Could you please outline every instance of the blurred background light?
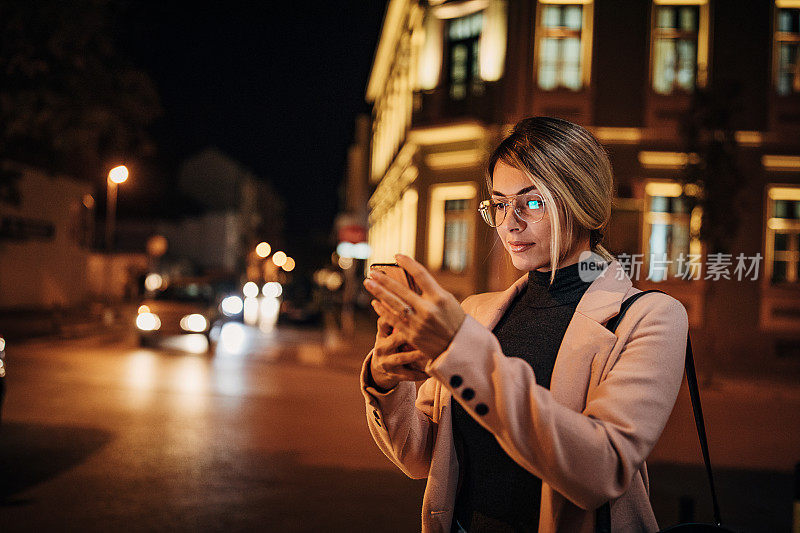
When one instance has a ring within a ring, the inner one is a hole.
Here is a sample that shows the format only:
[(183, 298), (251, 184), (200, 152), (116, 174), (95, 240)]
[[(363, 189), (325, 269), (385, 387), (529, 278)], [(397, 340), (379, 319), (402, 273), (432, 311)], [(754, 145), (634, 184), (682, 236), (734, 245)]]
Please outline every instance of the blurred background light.
[(136, 324), (137, 328), (143, 331), (154, 331), (159, 329), (161, 325), (160, 320), (158, 316), (152, 313), (139, 313), (136, 319)]
[(286, 262), (288, 258), (286, 254), (282, 251), (278, 251), (273, 255), (272, 260), (274, 264), (278, 267), (282, 267)]
[(227, 316), (232, 316), (237, 315), (242, 312), (243, 308), (243, 303), (242, 299), (235, 295), (231, 295), (223, 299), (221, 303), (221, 309), (223, 313)]
[[(250, 297), (246, 297), (244, 301), (243, 310), (243, 320), (246, 324), (251, 325), (255, 325), (258, 321), (259, 306), (258, 299), (254, 296)], [(256, 286), (256, 295), (258, 291)]]
[(157, 273), (151, 273), (146, 276), (144, 285), (145, 285), (146, 290), (153, 292), (158, 290), (162, 287), (163, 283), (163, 279), (161, 275)]
[(265, 297), (278, 298), (282, 293), (282, 287), (280, 283), (276, 282), (269, 282), (264, 285), (262, 289), (262, 293)]
[(197, 332), (203, 332), (208, 327), (208, 323), (205, 317), (200, 314), (194, 313), (183, 317), (180, 321), (181, 328), (186, 331)]
[(336, 253), (341, 257), (353, 257), (354, 248), (354, 244), (349, 242), (343, 241), (338, 244), (336, 249)]
[(242, 292), (246, 298), (253, 298), (257, 297), (259, 293), (259, 289), (257, 284), (253, 282), (247, 282), (243, 287)]
[(370, 257), (371, 253), (371, 248), (367, 242), (361, 242), (353, 245), (352, 253), (352, 257), (356, 259), (366, 260)]
[(118, 184), (125, 182), (128, 178), (129, 172), (126, 166), (121, 165), (111, 169), (108, 175), (108, 179), (112, 182)]
[(266, 242), (260, 242), (256, 247), (256, 253), (259, 257), (264, 258), (268, 257), (271, 252), (271, 246)]

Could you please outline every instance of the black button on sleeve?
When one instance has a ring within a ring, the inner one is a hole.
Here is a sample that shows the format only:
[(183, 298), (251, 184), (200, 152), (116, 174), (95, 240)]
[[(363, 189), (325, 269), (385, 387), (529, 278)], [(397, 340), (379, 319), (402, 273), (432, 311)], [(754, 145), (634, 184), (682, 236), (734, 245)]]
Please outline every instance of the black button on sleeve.
[(470, 400), (474, 398), (475, 394), (474, 390), (470, 388), (465, 388), (462, 392), (461, 394), (462, 398), (469, 401)]
[(463, 378), (459, 375), (456, 374), (450, 377), (450, 385), (455, 388), (460, 387), (463, 382)]
[(485, 403), (480, 403), (476, 405), (475, 410), (475, 411), (478, 415), (482, 416), (488, 413), (488, 407)]

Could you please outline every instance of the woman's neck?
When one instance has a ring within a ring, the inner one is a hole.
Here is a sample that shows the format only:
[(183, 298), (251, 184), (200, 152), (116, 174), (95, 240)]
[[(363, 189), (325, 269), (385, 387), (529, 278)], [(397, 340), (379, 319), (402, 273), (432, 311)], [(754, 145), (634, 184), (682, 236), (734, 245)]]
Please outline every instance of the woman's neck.
[[(563, 267), (572, 265), (576, 263), (580, 260), (581, 254), (586, 253), (591, 253), (591, 250), (588, 245), (588, 239), (585, 243), (586, 246), (578, 246), (575, 251), (571, 253), (558, 264), (558, 269)], [(552, 268), (550, 262), (548, 264), (534, 270), (541, 272), (550, 272)]]

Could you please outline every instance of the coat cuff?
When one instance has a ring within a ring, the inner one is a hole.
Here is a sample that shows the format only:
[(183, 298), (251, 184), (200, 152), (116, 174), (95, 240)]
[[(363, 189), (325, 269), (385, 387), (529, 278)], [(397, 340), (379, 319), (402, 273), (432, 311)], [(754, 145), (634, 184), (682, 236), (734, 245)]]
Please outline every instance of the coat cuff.
[(391, 410), (394, 405), (406, 401), (409, 386), (412, 389), (415, 397), (416, 393), (416, 388), (413, 382), (402, 381), (387, 392), (381, 392), (369, 383), (369, 376), (372, 353), (371, 351), (367, 356), (362, 364), (360, 376), (361, 390), (364, 397), (368, 404), (375, 408), (380, 407), (381, 410)]
[(447, 349), (437, 357), (426, 364), (425, 372), (436, 378), (452, 391), (456, 389), (463, 383), (481, 383), (491, 371), (491, 357), (486, 358), (482, 361), (475, 359), (484, 354), (491, 354), (496, 350), (491, 341), (497, 342), (494, 336), (480, 323), (468, 314)]

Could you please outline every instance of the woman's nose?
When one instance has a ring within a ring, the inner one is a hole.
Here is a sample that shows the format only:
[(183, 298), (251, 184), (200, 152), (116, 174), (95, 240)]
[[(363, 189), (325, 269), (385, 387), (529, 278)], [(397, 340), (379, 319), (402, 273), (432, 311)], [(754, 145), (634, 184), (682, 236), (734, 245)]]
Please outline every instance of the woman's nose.
[(515, 210), (509, 209), (506, 214), (503, 224), (506, 228), (507, 231), (521, 231), (525, 229), (525, 221), (520, 218), (517, 214)]

